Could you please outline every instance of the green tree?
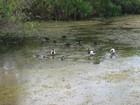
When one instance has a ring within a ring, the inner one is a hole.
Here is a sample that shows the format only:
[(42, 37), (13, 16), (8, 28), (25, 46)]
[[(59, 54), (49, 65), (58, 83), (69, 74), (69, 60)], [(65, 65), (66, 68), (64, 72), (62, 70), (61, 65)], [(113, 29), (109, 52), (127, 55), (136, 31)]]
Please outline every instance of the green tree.
[(124, 0), (117, 0), (119, 1), (115, 0), (112, 0), (114, 4), (120, 5), (122, 8), (122, 13), (125, 14), (139, 14), (140, 12), (140, 0), (128, 0), (122, 1)]
[(5, 22), (16, 21), (15, 17), (16, 17), (18, 11), (15, 9), (17, 9), (18, 1), (14, 0), (0, 0), (0, 20), (1, 22)]
[(121, 14), (121, 6), (114, 4), (113, 3), (111, 0), (100, 0), (100, 15), (104, 17), (113, 16), (117, 16)]
[(36, 19), (36, 16), (39, 16), (42, 20), (42, 18), (45, 19), (53, 19), (58, 20), (71, 19), (69, 18), (74, 19), (80, 19), (87, 16), (87, 15), (91, 13), (92, 9), (92, 7), (89, 2), (88, 2), (84, 0), (56, 0), (36, 0), (31, 7), (30, 11), (32, 12), (32, 17)]

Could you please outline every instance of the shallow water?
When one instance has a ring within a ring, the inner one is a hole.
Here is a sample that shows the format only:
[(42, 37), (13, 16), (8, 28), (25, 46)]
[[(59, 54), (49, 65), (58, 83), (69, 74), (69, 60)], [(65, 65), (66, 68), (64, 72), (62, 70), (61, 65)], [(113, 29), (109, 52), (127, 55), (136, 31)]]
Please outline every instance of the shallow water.
[[(140, 16), (126, 16), (128, 17), (111, 18), (113, 19), (87, 21), (71, 22), (38, 23), (38, 25), (34, 28), (38, 31), (31, 32), (33, 33), (32, 37), (22, 39), (15, 37), (1, 37), (0, 44), (0, 101), (0, 105), (31, 105), (29, 104), (36, 105), (93, 105), (136, 105), (140, 104), (140, 92), (139, 88), (140, 84), (139, 82), (140, 76), (140, 56)], [(110, 56), (109, 51), (112, 47), (116, 49), (116, 54), (111, 60)], [(96, 52), (96, 56), (89, 56), (87, 52), (88, 48)], [(56, 51), (56, 55), (52, 56), (49, 52), (54, 48)], [(65, 60), (61, 61), (61, 56), (65, 56)], [(66, 46), (65, 43), (71, 43), (71, 46)], [(81, 40), (81, 44), (76, 43), (77, 40)], [(48, 40), (44, 41), (44, 37), (50, 38)]]

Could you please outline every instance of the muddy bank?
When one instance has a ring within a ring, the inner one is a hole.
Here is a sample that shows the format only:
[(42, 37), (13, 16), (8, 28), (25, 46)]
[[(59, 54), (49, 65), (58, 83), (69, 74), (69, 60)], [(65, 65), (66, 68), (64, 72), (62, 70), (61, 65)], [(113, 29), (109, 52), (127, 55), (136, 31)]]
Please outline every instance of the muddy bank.
[(21, 95), (21, 99), (19, 101), (19, 105), (27, 105), (31, 104), (38, 105), (38, 104), (45, 105), (59, 105), (73, 105), (93, 105), (91, 104), (100, 105), (135, 105), (140, 104), (139, 101), (140, 92), (139, 88), (140, 84), (139, 82), (140, 76), (140, 57), (136, 56), (132, 57), (124, 58), (108, 59), (104, 61), (100, 64), (99, 65), (95, 65), (92, 63), (77, 63), (73, 62), (65, 63), (60, 63), (56, 69), (56, 67), (47, 69), (47, 65), (43, 63), (41, 68), (37, 66), (35, 70), (30, 70), (30, 72), (26, 75), (28, 83), (25, 90), (24, 91)]

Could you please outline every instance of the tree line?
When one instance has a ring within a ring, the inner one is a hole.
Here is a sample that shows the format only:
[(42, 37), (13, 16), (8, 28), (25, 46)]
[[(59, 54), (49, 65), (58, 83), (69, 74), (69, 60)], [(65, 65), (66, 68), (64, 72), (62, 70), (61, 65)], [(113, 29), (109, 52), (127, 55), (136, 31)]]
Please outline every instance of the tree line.
[(24, 20), (24, 21), (31, 20), (75, 20), (86, 19), (94, 17), (105, 17), (118, 16), (126, 14), (139, 14), (140, 12), (140, 0), (0, 0), (0, 24), (3, 22), (7, 22), (11, 21), (14, 22)]

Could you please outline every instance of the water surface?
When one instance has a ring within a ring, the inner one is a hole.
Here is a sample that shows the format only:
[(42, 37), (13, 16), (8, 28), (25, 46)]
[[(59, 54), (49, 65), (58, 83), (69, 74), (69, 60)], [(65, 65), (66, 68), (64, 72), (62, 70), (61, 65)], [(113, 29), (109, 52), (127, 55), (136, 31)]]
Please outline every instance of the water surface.
[[(140, 86), (139, 80), (140, 75), (139, 70), (140, 72), (140, 45), (140, 16), (129, 16), (125, 17), (121, 17), (108, 19), (97, 19), (90, 21), (56, 22), (50, 23), (46, 22), (36, 23), (35, 29), (29, 37), (22, 38), (15, 36), (11, 37), (11, 33), (6, 36), (1, 36), (0, 41), (0, 105), (8, 104), (9, 105), (58, 105), (93, 105), (91, 104), (100, 105), (135, 105), (139, 104), (140, 94), (139, 86)], [(109, 52), (111, 48), (116, 48), (116, 54), (111, 60)], [(88, 48), (96, 52), (96, 56), (89, 56), (87, 52)], [(52, 56), (49, 52), (53, 49), (57, 50), (56, 51), (56, 55)], [(65, 60), (61, 61), (61, 56), (65, 56)], [(81, 40), (80, 44), (77, 43), (77, 40)], [(68, 43), (72, 44), (69, 46), (65, 45)]]

